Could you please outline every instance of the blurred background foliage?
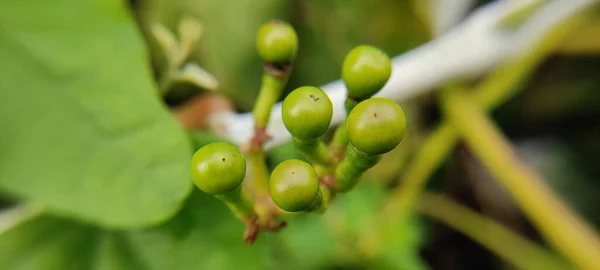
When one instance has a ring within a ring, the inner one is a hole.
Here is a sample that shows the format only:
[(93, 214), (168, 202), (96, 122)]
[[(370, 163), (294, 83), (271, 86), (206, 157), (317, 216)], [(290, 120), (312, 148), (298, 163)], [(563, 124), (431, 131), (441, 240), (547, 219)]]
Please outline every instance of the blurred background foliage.
[[(390, 55), (397, 55), (425, 42), (428, 37), (428, 28), (416, 14), (414, 1), (385, 0), (372, 2), (351, 0), (321, 1), (284, 1), (262, 0), (245, 1), (231, 0), (216, 1), (206, 0), (191, 0), (171, 1), (155, 0), (143, 1), (135, 0), (134, 5), (142, 28), (148, 39), (154, 65), (159, 71), (164, 62), (164, 57), (159, 47), (148, 31), (149, 23), (160, 22), (175, 31), (181, 16), (191, 16), (199, 20), (204, 26), (204, 35), (192, 59), (215, 74), (221, 85), (219, 91), (228, 95), (240, 110), (247, 111), (251, 109), (259, 89), (262, 62), (255, 51), (255, 33), (259, 26), (267, 20), (275, 18), (291, 22), (297, 31), (299, 38), (299, 52), (289, 84), (286, 88), (288, 92), (302, 85), (321, 85), (339, 79), (341, 72), (341, 64), (346, 54), (357, 44), (367, 43), (377, 46)], [(174, 92), (189, 92), (184, 90)]]
[[(462, 235), (438, 223), (409, 214), (411, 218), (399, 220), (394, 228), (371, 237), (376, 215), (389, 193), (389, 187), (402, 180), (403, 166), (413, 158), (415, 148), (440, 118), (433, 96), (426, 95), (402, 104), (410, 123), (407, 137), (397, 149), (385, 156), (383, 162), (368, 172), (356, 190), (340, 198), (324, 216), (302, 215), (290, 219), (288, 228), (279, 233), (263, 233), (255, 245), (246, 248), (241, 241), (243, 225), (233, 217), (222, 203), (195, 190), (175, 217), (157, 226), (136, 230), (109, 230), (61, 217), (46, 215), (31, 220), (0, 236), (0, 269), (336, 269), (507, 269), (505, 265), (489, 252)], [(298, 32), (301, 47), (287, 91), (302, 85), (321, 85), (339, 78), (343, 58), (352, 47), (365, 43), (378, 46), (393, 57), (416, 47), (431, 38), (426, 1), (392, 0), (369, 1), (347, 0), (318, 1), (234, 0), (132, 0), (129, 4), (149, 49), (150, 62), (157, 78), (165, 64), (165, 57), (148, 27), (157, 21), (174, 30), (182, 16), (192, 16), (203, 24), (204, 34), (191, 60), (215, 75), (219, 83), (219, 91), (231, 99), (239, 111), (250, 111), (258, 90), (263, 66), (254, 49), (255, 30), (265, 21), (274, 18), (290, 21)], [(532, 164), (561, 196), (599, 228), (600, 216), (596, 210), (600, 202), (600, 116), (600, 47), (588, 45), (594, 41), (585, 38), (586, 46), (571, 44), (546, 61), (522, 86), (526, 90), (492, 114), (502, 129), (514, 142), (524, 160)], [(542, 242), (538, 235), (504, 191), (494, 181), (466, 148), (460, 146), (430, 182), (429, 189), (442, 191), (451, 197), (527, 236)], [(173, 107), (202, 92), (191, 85), (178, 85), (166, 98)], [(290, 144), (285, 144), (268, 153), (271, 167), (286, 159), (300, 156)], [(195, 148), (222, 139), (199, 131), (189, 135)], [(0, 196), (0, 207), (14, 204), (14, 199)], [(584, 36), (600, 33), (589, 29)]]

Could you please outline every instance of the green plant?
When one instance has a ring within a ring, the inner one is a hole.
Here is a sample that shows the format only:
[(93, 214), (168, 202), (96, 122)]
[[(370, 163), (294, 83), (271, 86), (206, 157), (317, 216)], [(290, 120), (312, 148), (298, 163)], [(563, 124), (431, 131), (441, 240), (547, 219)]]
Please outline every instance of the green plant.
[[(232, 82), (223, 84), (196, 63), (196, 46), (205, 28), (191, 16), (177, 16), (173, 33), (166, 24), (149, 22), (149, 43), (155, 42), (165, 63), (156, 66), (154, 79), (146, 63), (145, 51), (132, 17), (117, 0), (87, 2), (27, 0), (0, 4), (0, 71), (4, 72), (0, 86), (2, 137), (0, 144), (0, 207), (4, 207), (5, 193), (22, 204), (0, 211), (0, 269), (320, 269), (325, 268), (426, 269), (417, 252), (427, 239), (422, 234), (427, 228), (417, 214), (428, 216), (463, 233), (513, 266), (526, 269), (596, 269), (600, 245), (594, 231), (565, 205), (534, 171), (517, 159), (510, 144), (483, 111), (498, 107), (521, 89), (514, 86), (552, 52), (564, 35), (589, 17), (587, 13), (568, 20), (539, 42), (478, 81), (467, 78), (445, 84), (438, 96), (443, 121), (416, 149), (412, 132), (420, 128), (411, 104), (399, 106), (396, 100), (376, 96), (392, 75), (392, 63), (384, 50), (372, 45), (359, 45), (344, 53), (350, 47), (315, 48), (338, 59), (336, 77), (340, 75), (347, 90), (344, 97), (333, 95), (316, 86), (300, 86), (284, 97), (289, 79), (296, 86), (304, 77), (292, 78), (299, 59), (311, 63), (327, 61), (299, 49), (299, 38), (316, 29), (297, 28), (282, 20), (272, 20), (255, 29), (254, 56), (263, 63), (258, 94), (252, 113), (253, 136), (243, 144), (217, 135), (222, 120), (236, 114), (230, 107), (212, 118), (198, 115), (211, 130), (193, 130), (174, 115), (178, 105), (170, 103), (169, 95), (176, 95), (182, 83), (204, 98), (204, 90), (216, 90), (222, 85), (231, 89)], [(543, 237), (559, 254), (508, 229), (492, 219), (458, 205), (449, 198), (421, 191), (460, 140), (514, 199)], [(270, 150), (270, 124), (279, 120), (291, 135), (291, 142), (276, 150)], [(532, 1), (507, 18), (509, 29), (515, 29), (544, 2)], [(222, 50), (242, 62), (244, 74), (229, 75), (254, 77), (252, 57), (242, 57), (231, 49)], [(335, 31), (355, 31), (356, 26), (371, 24), (344, 11), (349, 26), (335, 25)], [(350, 45), (366, 38), (358, 33)], [(391, 175), (393, 179), (379, 180), (381, 174)], [(281, 115), (274, 114), (281, 98)], [(386, 5), (403, 5), (390, 1)], [(216, 40), (212, 31), (209, 41)]]
[[(344, 65), (344, 72), (350, 85), (358, 85), (358, 91), (362, 91), (359, 99), (348, 94), (348, 99), (354, 101), (363, 100), (353, 109), (349, 107), (348, 126), (348, 140), (344, 141), (350, 151), (335, 155), (333, 150), (322, 138), (330, 126), (333, 110), (331, 101), (325, 92), (318, 87), (310, 86), (299, 87), (286, 96), (282, 105), (282, 118), (285, 126), (292, 135), (294, 144), (312, 164), (294, 159), (283, 161), (270, 173), (265, 166), (263, 146), (269, 139), (266, 129), (272, 106), (279, 98), (287, 82), (296, 53), (298, 40), (294, 31), (289, 24), (279, 21), (271, 21), (261, 26), (257, 34), (257, 51), (264, 62), (264, 73), (259, 95), (254, 108), (255, 130), (254, 136), (247, 144), (240, 147), (247, 155), (252, 173), (247, 180), (248, 189), (239, 189), (234, 198), (222, 198), (239, 218), (246, 223), (245, 242), (250, 243), (256, 241), (259, 230), (278, 231), (287, 223), (278, 221), (289, 212), (309, 211), (323, 213), (338, 192), (346, 192), (356, 185), (361, 174), (379, 162), (380, 155), (389, 152), (398, 145), (403, 138), (406, 121), (404, 113), (398, 104), (386, 98), (367, 98), (380, 90), (390, 76), (391, 65), (388, 57), (381, 51), (371, 46), (362, 45), (351, 51)], [(206, 145), (198, 150), (192, 159), (192, 170), (195, 183), (204, 192), (215, 195), (236, 189), (244, 180), (242, 176), (246, 168), (237, 162), (242, 158), (225, 160), (226, 155), (240, 156), (232, 146), (223, 143)], [(239, 198), (250, 198), (250, 203), (237, 205), (248, 200)], [(247, 205), (252, 205), (253, 209), (247, 212)], [(357, 67), (348, 69), (353, 64)]]

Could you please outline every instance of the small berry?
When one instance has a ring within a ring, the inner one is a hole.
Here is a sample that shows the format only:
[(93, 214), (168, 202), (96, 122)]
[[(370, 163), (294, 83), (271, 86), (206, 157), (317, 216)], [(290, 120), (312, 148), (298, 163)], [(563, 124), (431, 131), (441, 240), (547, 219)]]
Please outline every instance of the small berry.
[(285, 99), (282, 106), (282, 117), (285, 126), (294, 137), (303, 140), (313, 140), (319, 138), (326, 132), (330, 125), (333, 111), (333, 106), (331, 101), (325, 92), (318, 87), (308, 86), (304, 86), (298, 88), (290, 93)]
[(246, 161), (242, 154), (236, 146), (228, 143), (219, 142), (206, 145), (199, 149), (193, 156), (191, 160), (191, 174), (193, 183), (201, 190), (207, 194), (218, 195), (226, 193), (234, 190), (242, 184), (246, 171)]
[(404, 112), (398, 104), (390, 99), (379, 97), (374, 97), (361, 102), (350, 112), (347, 121), (347, 125), (350, 142), (358, 150), (369, 155), (377, 155), (387, 153), (396, 147), (404, 137), (406, 125), (406, 120)]
[(273, 200), (277, 206), (286, 211), (291, 212), (296, 212), (305, 210), (314, 205), (318, 197), (319, 191), (319, 181), (316, 173), (313, 167), (306, 162), (294, 159), (290, 159), (281, 163), (272, 171), (269, 183), (270, 193)]
[(265, 62), (278, 63), (288, 63), (294, 60), (298, 47), (298, 39), (295, 30), (289, 23), (278, 20), (271, 20), (260, 27), (257, 34), (256, 43), (257, 51), (259, 55)]
[(348, 97), (357, 100), (363, 100), (369, 98), (380, 90), (387, 82), (391, 74), (392, 66), (390, 58), (382, 51), (375, 47), (367, 45), (360, 45), (351, 50), (346, 57), (343, 63), (342, 72), (342, 78), (348, 91)]

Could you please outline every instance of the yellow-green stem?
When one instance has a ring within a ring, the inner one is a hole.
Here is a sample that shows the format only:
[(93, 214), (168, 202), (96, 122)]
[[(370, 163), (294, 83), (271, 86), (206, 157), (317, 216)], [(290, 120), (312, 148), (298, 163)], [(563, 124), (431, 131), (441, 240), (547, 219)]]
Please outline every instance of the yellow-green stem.
[(340, 124), (339, 124), (335, 131), (334, 135), (330, 144), (331, 153), (332, 152), (336, 159), (340, 159), (344, 156), (346, 148), (349, 143), (349, 137), (347, 129), (346, 121), (345, 120)]
[(252, 192), (256, 198), (264, 198), (265, 196), (269, 196), (269, 189), (268, 185), (269, 177), (268, 169), (266, 165), (265, 155), (263, 149), (251, 149), (247, 154), (248, 161), (250, 170), (250, 181)]
[(214, 196), (223, 201), (229, 208), (233, 212), (236, 217), (244, 221), (248, 221), (252, 217), (254, 213), (253, 204), (252, 200), (245, 190), (241, 186), (233, 191), (229, 192), (225, 194)]
[(357, 183), (361, 175), (367, 170), (375, 165), (381, 159), (381, 155), (373, 155), (375, 156), (368, 155), (357, 150), (354, 146), (350, 144), (342, 161), (338, 165), (335, 170), (335, 183), (334, 190), (337, 192), (346, 192), (353, 188)]
[(347, 116), (352, 110), (360, 101), (354, 100), (356, 99), (346, 98), (344, 105)]
[[(336, 129), (332, 140), (330, 144), (330, 148), (335, 158), (339, 160), (344, 156), (347, 147), (349, 143), (349, 136), (348, 134), (346, 120), (338, 125)], [(344, 105), (347, 116), (352, 110), (359, 102), (350, 98), (346, 98)]]
[(518, 160), (510, 145), (496, 127), (476, 105), (472, 98), (458, 89), (446, 89), (441, 92), (442, 105), (445, 115), (451, 123), (459, 132), (474, 153), (488, 169), (493, 176), (502, 184), (518, 203), (523, 211), (538, 228), (547, 241), (573, 260), (578, 266), (584, 269), (600, 269), (600, 243), (595, 232), (573, 212), (561, 202), (536, 174)]
[(424, 193), (418, 202), (417, 207), (422, 213), (435, 219), (445, 224), (469, 237), (483, 246), (489, 249), (495, 254), (504, 260), (512, 264), (519, 269), (542, 269), (546, 270), (557, 269), (573, 269), (573, 267), (566, 262), (560, 257), (524, 238), (491, 219), (476, 213), (444, 196), (432, 194)]
[(325, 212), (330, 202), (330, 191), (327, 186), (321, 185), (320, 184), (319, 191), (319, 192), (314, 204), (308, 209), (307, 208), (306, 212), (311, 212), (319, 214), (321, 214)]
[(320, 139), (309, 141), (304, 140), (304, 141), (300, 140), (296, 138), (293, 138), (293, 142), (295, 146), (311, 163), (315, 163), (320, 165), (327, 166), (332, 165), (333, 161), (333, 157), (332, 154), (326, 146), (324, 142)]
[(275, 75), (265, 72), (262, 77), (261, 85), (258, 96), (253, 109), (253, 112), (255, 127), (264, 128), (268, 125), (269, 120), (271, 112), (272, 106), (277, 102), (281, 95), (289, 77), (287, 72), (279, 76)]

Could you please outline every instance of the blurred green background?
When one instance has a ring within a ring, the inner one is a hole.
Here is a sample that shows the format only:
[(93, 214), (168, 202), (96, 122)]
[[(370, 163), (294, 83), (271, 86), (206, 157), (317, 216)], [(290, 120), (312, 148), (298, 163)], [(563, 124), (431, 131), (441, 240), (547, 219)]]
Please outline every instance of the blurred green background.
[[(392, 186), (402, 179), (403, 165), (414, 157), (414, 150), (440, 119), (434, 95), (425, 95), (402, 104), (411, 124), (406, 138), (399, 148), (386, 156), (382, 164), (368, 172), (356, 190), (340, 198), (324, 216), (304, 215), (292, 218), (283, 232), (261, 234), (257, 243), (249, 248), (241, 243), (243, 225), (234, 218), (222, 203), (195, 190), (181, 188), (171, 205), (182, 204), (181, 210), (164, 210), (159, 217), (147, 212), (150, 222), (120, 227), (94, 220), (94, 214), (110, 216), (108, 212), (82, 214), (75, 201), (66, 201), (51, 206), (59, 210), (34, 218), (0, 235), (0, 269), (506, 269), (511, 268), (488, 251), (450, 228), (411, 213), (389, 232), (382, 232), (376, 240), (364, 242), (364, 236), (372, 234), (373, 223)], [(371, 44), (394, 56), (419, 46), (432, 38), (425, 1), (393, 0), (364, 1), (352, 0), (315, 1), (235, 0), (133, 0), (127, 3), (94, 1), (90, 4), (77, 4), (64, 0), (52, 7), (40, 6), (39, 2), (27, 0), (20, 4), (2, 3), (0, 9), (0, 33), (6, 32), (2, 40), (0, 72), (30, 72), (0, 84), (1, 99), (38, 102), (40, 88), (53, 83), (58, 90), (77, 64), (89, 66), (82, 78), (97, 69), (121, 74), (117, 81), (148, 81), (130, 87), (146, 86), (158, 78), (166, 63), (166, 57), (150, 31), (151, 24), (160, 23), (175, 31), (182, 16), (193, 16), (203, 25), (204, 33), (190, 60), (214, 74), (219, 83), (218, 91), (231, 99), (238, 111), (250, 111), (259, 88), (262, 65), (254, 50), (255, 32), (261, 24), (273, 18), (289, 20), (298, 32), (300, 48), (287, 91), (303, 85), (320, 85), (339, 79), (342, 60), (352, 47), (361, 44)], [(600, 76), (600, 46), (582, 51), (572, 44), (553, 54), (522, 86), (524, 91), (492, 115), (502, 129), (513, 141), (523, 159), (532, 165), (565, 200), (598, 228), (600, 216), (596, 210), (600, 202)], [(538, 234), (504, 192), (487, 173), (469, 150), (460, 146), (436, 173), (429, 186), (529, 237), (543, 243)], [(26, 122), (41, 112), (34, 109), (21, 120), (12, 117), (17, 110), (16, 105), (1, 112), (0, 123), (11, 123), (8, 128), (18, 127), (0, 147), (0, 169), (6, 169), (0, 184), (0, 207), (5, 209), (29, 198), (42, 202), (80, 191), (75, 187), (61, 192), (52, 189), (53, 182), (40, 187), (37, 176), (31, 184), (6, 168), (18, 166), (29, 167), (18, 159), (8, 160), (19, 149), (10, 147), (14, 139), (31, 131), (16, 124)], [(29, 35), (46, 25), (80, 29), (83, 36), (102, 35), (104, 29), (122, 27), (118, 23), (102, 29), (103, 20), (125, 23), (130, 29), (112, 37), (112, 50), (97, 52), (116, 54), (95, 56), (92, 62), (80, 63), (76, 57), (94, 53), (93, 42), (83, 43), (69, 31), (55, 36), (56, 43), (37, 44), (44, 60), (57, 64), (46, 68), (58, 70), (49, 73), (43, 68), (26, 66), (33, 57), (16, 49), (36, 43)], [(144, 152), (156, 141), (176, 142), (176, 134), (159, 138), (138, 138), (119, 145), (116, 149), (131, 147), (130, 158), (152, 154)], [(162, 151), (194, 149), (220, 138), (199, 131), (189, 134), (191, 145), (163, 143)], [(176, 106), (205, 91), (191, 85), (177, 85), (165, 99), (169, 105)], [(300, 156), (289, 143), (269, 152), (270, 167), (285, 159)], [(137, 105), (160, 106), (143, 98), (137, 103), (127, 103), (132, 97), (116, 96), (104, 105), (139, 109)], [(136, 197), (118, 193), (130, 199), (109, 203), (114, 199), (101, 193), (92, 199), (115, 206), (136, 203)], [(64, 150), (42, 146), (27, 151), (60, 152)], [(93, 104), (102, 95), (100, 91), (81, 104)], [(96, 190), (94, 186), (77, 198), (83, 201)], [(128, 211), (119, 216), (124, 225), (137, 222), (127, 219)], [(41, 78), (39, 86), (26, 82), (26, 77)], [(142, 38), (138, 39), (129, 20), (135, 21)], [(62, 133), (51, 134), (45, 144), (59, 139)], [(162, 176), (163, 171), (153, 171), (144, 176)], [(148, 74), (138, 71), (142, 65), (150, 66)], [(129, 190), (138, 190), (134, 184), (125, 185)], [(69, 133), (71, 126), (64, 125), (62, 132)], [(100, 103), (94, 110), (105, 114)], [(110, 13), (118, 7), (128, 12)], [(37, 139), (26, 136), (19, 143)], [(85, 86), (85, 82), (79, 81), (73, 88)], [(178, 185), (183, 187), (189, 179), (182, 179)], [(123, 62), (140, 61), (127, 67)], [(172, 157), (173, 163), (187, 158)], [(135, 94), (153, 96), (141, 90)], [(102, 59), (120, 58), (112, 63)], [(32, 89), (15, 90), (18, 85)], [(65, 26), (74, 21), (83, 25)], [(107, 161), (112, 157), (109, 151), (104, 157)], [(95, 17), (97, 9), (106, 12)], [(26, 192), (36, 187), (42, 191)], [(72, 44), (68, 49), (60, 44)], [(40, 130), (52, 130), (49, 125)], [(106, 89), (114, 84), (101, 85)]]

